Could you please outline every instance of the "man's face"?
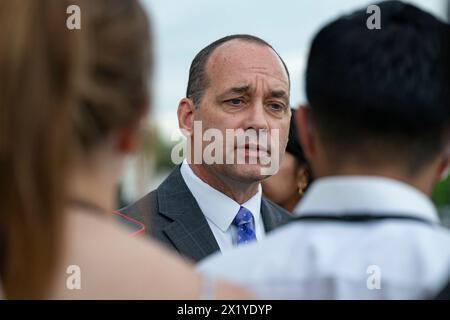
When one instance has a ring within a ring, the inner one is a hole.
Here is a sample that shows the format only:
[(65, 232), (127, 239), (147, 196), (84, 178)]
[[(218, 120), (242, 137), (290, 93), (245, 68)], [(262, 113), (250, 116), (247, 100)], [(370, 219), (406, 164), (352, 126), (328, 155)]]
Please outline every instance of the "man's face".
[[(200, 106), (194, 111), (194, 121), (202, 121), (202, 131), (214, 128), (220, 130), (225, 141), (223, 152), (224, 157), (233, 156), (234, 164), (220, 164), (204, 165), (205, 170), (212, 170), (216, 173), (239, 182), (253, 182), (262, 180), (264, 176), (262, 168), (268, 166), (260, 161), (262, 157), (266, 158), (270, 156), (272, 160), (278, 156), (278, 164), (282, 159), (286, 146), (291, 115), (289, 105), (289, 80), (283, 65), (276, 53), (269, 47), (240, 40), (232, 40), (217, 48), (209, 58), (206, 69), (209, 84), (201, 99)], [(231, 139), (226, 139), (226, 129), (241, 129), (241, 133), (253, 131), (257, 133), (259, 138), (262, 132), (266, 133), (269, 144), (262, 145), (260, 141), (252, 141), (241, 148), (237, 146), (236, 136), (240, 133), (235, 133), (233, 149), (229, 144)], [(237, 159), (245, 155), (245, 164), (237, 163)], [(204, 141), (203, 148), (209, 143)], [(259, 146), (257, 151), (255, 145)]]

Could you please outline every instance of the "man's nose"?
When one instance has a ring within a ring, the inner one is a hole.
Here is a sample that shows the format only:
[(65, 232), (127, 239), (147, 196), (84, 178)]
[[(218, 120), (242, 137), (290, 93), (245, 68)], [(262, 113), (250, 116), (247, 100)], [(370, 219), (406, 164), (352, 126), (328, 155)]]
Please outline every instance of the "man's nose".
[(245, 129), (264, 130), (268, 130), (269, 126), (268, 123), (267, 114), (265, 110), (264, 105), (262, 102), (256, 102), (249, 110), (246, 121), (245, 125)]

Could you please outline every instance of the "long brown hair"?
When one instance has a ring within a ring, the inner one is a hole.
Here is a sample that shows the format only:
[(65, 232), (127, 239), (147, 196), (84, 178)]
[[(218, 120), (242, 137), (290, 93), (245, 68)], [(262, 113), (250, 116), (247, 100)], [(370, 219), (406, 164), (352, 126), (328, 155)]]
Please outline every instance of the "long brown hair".
[[(87, 153), (112, 131), (129, 125), (138, 118), (148, 101), (148, 80), (151, 65), (149, 25), (145, 14), (137, 0), (1, 0), (0, 5), (0, 247), (0, 277), (7, 299), (45, 298), (58, 253), (62, 227), (61, 223), (66, 199), (64, 186), (70, 159), (77, 153)], [(81, 10), (81, 30), (69, 30), (66, 26), (67, 6), (77, 4)]]

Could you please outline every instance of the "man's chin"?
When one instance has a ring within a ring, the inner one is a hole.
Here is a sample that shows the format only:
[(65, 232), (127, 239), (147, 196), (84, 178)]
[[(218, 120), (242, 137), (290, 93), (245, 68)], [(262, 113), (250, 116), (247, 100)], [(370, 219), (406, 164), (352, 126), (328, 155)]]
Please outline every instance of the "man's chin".
[(235, 164), (231, 165), (227, 169), (228, 173), (232, 176), (237, 180), (245, 181), (250, 182), (258, 182), (268, 177), (262, 174), (264, 166), (257, 164)]

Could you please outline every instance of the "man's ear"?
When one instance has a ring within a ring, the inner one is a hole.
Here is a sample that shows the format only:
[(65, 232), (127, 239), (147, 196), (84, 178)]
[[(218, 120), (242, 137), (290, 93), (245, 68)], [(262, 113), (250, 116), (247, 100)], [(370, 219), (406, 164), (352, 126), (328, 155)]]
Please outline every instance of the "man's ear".
[(444, 152), (443, 159), (440, 166), (439, 167), (438, 176), (438, 180), (443, 180), (447, 178), (449, 176), (450, 172), (450, 142), (448, 142), (446, 148)]
[(310, 175), (306, 166), (307, 165), (300, 165), (297, 170), (297, 185), (299, 189), (304, 191), (308, 185), (309, 179), (310, 179), (309, 175)]
[(304, 106), (300, 106), (295, 113), (295, 120), (297, 125), (298, 131), (298, 137), (305, 155), (308, 160), (310, 160), (315, 157), (316, 152), (316, 148), (314, 142), (312, 123), (310, 117), (310, 111), (308, 107)]
[(192, 100), (188, 98), (184, 98), (180, 100), (177, 112), (177, 115), (180, 129), (185, 136), (191, 136), (193, 132), (194, 124), (194, 116), (195, 106)]

